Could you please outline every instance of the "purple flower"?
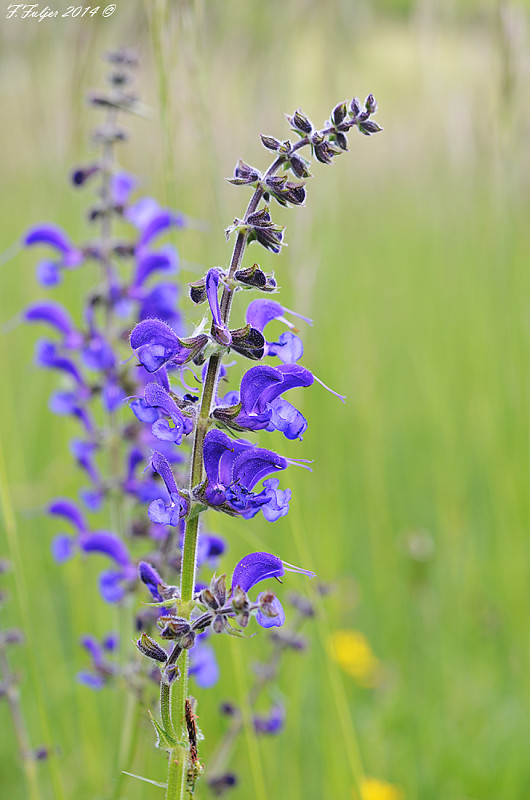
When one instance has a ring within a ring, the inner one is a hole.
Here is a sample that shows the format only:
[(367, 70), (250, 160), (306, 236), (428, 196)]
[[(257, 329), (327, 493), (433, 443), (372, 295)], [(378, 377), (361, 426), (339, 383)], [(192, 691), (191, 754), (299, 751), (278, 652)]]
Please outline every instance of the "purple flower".
[(140, 237), (138, 247), (143, 247), (159, 235), (165, 232), (172, 227), (184, 227), (185, 221), (183, 215), (174, 212), (168, 209), (162, 209), (154, 199), (149, 197), (144, 197), (128, 208), (124, 216), (140, 231)]
[(239, 561), (234, 570), (231, 585), (233, 589), (238, 586), (246, 593), (258, 583), (269, 578), (274, 578), (278, 579), (285, 575), (285, 571), (294, 572), (305, 575), (312, 578), (317, 576), (314, 572), (300, 568), (283, 561), (278, 557), (272, 554), (263, 552), (255, 552), (247, 555)]
[(207, 503), (215, 507), (225, 505), (230, 512), (249, 518), (266, 508), (271, 507), (271, 521), (287, 513), (290, 493), (284, 493), (284, 497), (272, 487), (266, 487), (259, 493), (251, 492), (257, 483), (272, 473), (285, 469), (290, 464), (299, 463), (283, 457), (271, 451), (256, 447), (246, 440), (233, 440), (220, 430), (209, 430), (205, 437), (203, 453), (207, 483), (203, 494)]
[(44, 223), (30, 229), (26, 234), (23, 240), (24, 246), (46, 245), (57, 251), (59, 255), (59, 261), (53, 262), (48, 260), (41, 263), (37, 268), (37, 273), (40, 283), (46, 286), (54, 285), (60, 282), (60, 271), (64, 268), (76, 268), (83, 259), (83, 253), (72, 245), (65, 233), (58, 226), (48, 223)]
[(148, 517), (153, 523), (165, 525), (177, 526), (182, 518), (186, 515), (188, 507), (188, 503), (179, 493), (169, 462), (159, 452), (154, 452), (150, 462), (152, 467), (161, 477), (166, 487), (169, 497), (169, 503), (165, 503), (162, 499), (154, 500), (150, 505), (148, 511)]
[(84, 364), (90, 369), (98, 371), (106, 371), (114, 368), (116, 360), (113, 351), (110, 345), (101, 334), (92, 331), (92, 335), (82, 351), (82, 356)]
[[(146, 385), (144, 392), (144, 400), (136, 400), (133, 410), (138, 419), (144, 422), (152, 422), (152, 433), (158, 439), (172, 442), (180, 446), (183, 436), (188, 434), (194, 429), (192, 420), (184, 416), (174, 400), (162, 385), (155, 382), (151, 382)], [(170, 426), (166, 417), (172, 422), (174, 426)]]
[(62, 334), (62, 343), (66, 348), (73, 349), (79, 347), (82, 341), (82, 336), (75, 328), (70, 316), (64, 307), (59, 303), (52, 301), (39, 301), (28, 306), (23, 313), (24, 320), (28, 322), (42, 322), (50, 325)]
[(70, 375), (79, 386), (85, 386), (84, 381), (77, 367), (72, 360), (61, 355), (56, 344), (52, 342), (42, 340), (37, 344), (36, 357), (36, 363), (40, 366), (65, 372)]
[(80, 533), (85, 533), (88, 529), (84, 516), (75, 503), (66, 498), (57, 498), (48, 505), (48, 512), (53, 515), (60, 516), (68, 520), (73, 527)]
[(215, 268), (209, 270), (206, 275), (205, 284), (206, 295), (213, 319), (212, 332), (215, 339), (222, 345), (229, 346), (232, 341), (232, 336), (227, 326), (223, 321), (220, 309), (218, 295), (218, 290), (220, 278), (220, 270)]
[(276, 703), (271, 708), (267, 715), (254, 715), (253, 720), (254, 729), (256, 733), (273, 735), (279, 733), (283, 729), (285, 718), (285, 710), (282, 704)]
[(160, 576), (153, 566), (147, 562), (141, 561), (138, 566), (138, 574), (140, 579), (148, 588), (155, 602), (161, 602), (163, 599), (159, 591), (158, 586), (164, 584)]
[(92, 671), (85, 670), (81, 671), (77, 674), (78, 682), (92, 689), (100, 689), (104, 687), (109, 680), (115, 673), (115, 666), (107, 659), (106, 654), (114, 651), (117, 645), (117, 636), (114, 634), (108, 634), (101, 643), (91, 635), (84, 636), (81, 640), (81, 644), (88, 653), (91, 659), (92, 665)]
[(112, 174), (110, 185), (110, 192), (113, 203), (119, 207), (123, 207), (127, 204), (130, 195), (137, 185), (137, 180), (133, 175), (124, 172)]
[(208, 341), (208, 336), (200, 335), (191, 339), (181, 340), (167, 324), (158, 319), (146, 319), (141, 322), (133, 329), (130, 339), (131, 347), (136, 351), (140, 362), (150, 374), (169, 363), (182, 365), (196, 356)]
[(237, 406), (230, 409), (217, 408), (213, 415), (238, 429), (258, 430), (262, 429), (282, 431), (288, 439), (301, 438), (307, 427), (307, 422), (301, 413), (280, 396), (290, 388), (311, 386), (314, 381), (312, 373), (303, 367), (295, 364), (283, 364), (277, 367), (262, 365), (253, 367), (243, 376), (240, 387), (239, 405), (240, 409), (235, 417), (233, 413)]
[[(261, 552), (256, 552), (247, 555), (239, 561), (235, 568), (232, 576), (231, 589), (232, 594), (237, 586), (246, 593), (257, 584), (269, 578), (279, 579), (288, 571), (296, 572), (310, 577), (315, 577), (315, 573), (291, 565), (272, 554)], [(265, 628), (284, 625), (285, 614), (279, 599), (272, 595), (272, 600), (267, 603), (276, 612), (275, 616), (265, 614), (260, 610), (257, 614), (256, 619), (261, 626)], [(262, 599), (267, 593), (262, 592), (259, 596), (258, 600)]]
[(143, 251), (139, 255), (136, 262), (136, 268), (133, 281), (133, 288), (142, 287), (150, 275), (156, 271), (162, 271), (170, 273), (178, 272), (179, 262), (178, 254), (174, 247), (168, 244), (155, 251)]
[(85, 470), (94, 484), (100, 484), (100, 476), (93, 459), (94, 453), (98, 448), (97, 444), (93, 442), (88, 442), (83, 440), (73, 439), (70, 444), (70, 449), (80, 467)]
[(155, 318), (164, 322), (176, 333), (180, 333), (182, 325), (181, 315), (177, 307), (178, 296), (179, 292), (176, 284), (168, 283), (157, 283), (150, 291), (143, 295), (140, 304), (138, 315), (139, 321)]
[[(246, 314), (246, 321), (263, 333), (266, 326), (275, 319), (285, 324), (288, 328), (296, 330), (295, 326), (283, 315), (287, 313), (304, 320), (311, 325), (313, 320), (296, 313), (274, 301), (262, 298), (258, 298), (249, 304)], [(303, 354), (303, 345), (300, 339), (289, 330), (280, 335), (278, 342), (266, 342), (266, 355), (279, 357), (285, 363), (295, 363)]]
[(84, 397), (80, 398), (78, 392), (69, 392), (57, 391), (50, 396), (49, 407), (52, 412), (59, 415), (70, 415), (79, 419), (82, 423), (89, 434), (95, 429), (92, 419), (83, 404)]

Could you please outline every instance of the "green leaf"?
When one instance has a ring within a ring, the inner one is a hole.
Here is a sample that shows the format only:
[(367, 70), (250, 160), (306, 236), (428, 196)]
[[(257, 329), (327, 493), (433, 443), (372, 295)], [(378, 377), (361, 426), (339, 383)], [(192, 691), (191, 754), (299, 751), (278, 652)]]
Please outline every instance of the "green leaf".
[(142, 781), (156, 786), (162, 788), (167, 788), (167, 784), (165, 783), (155, 781), (126, 771), (121, 771), (126, 775), (136, 778)]
[(156, 733), (157, 737), (157, 747), (160, 747), (168, 749), (172, 749), (177, 743), (176, 738), (166, 731), (156, 720), (152, 714), (148, 709), (148, 713)]

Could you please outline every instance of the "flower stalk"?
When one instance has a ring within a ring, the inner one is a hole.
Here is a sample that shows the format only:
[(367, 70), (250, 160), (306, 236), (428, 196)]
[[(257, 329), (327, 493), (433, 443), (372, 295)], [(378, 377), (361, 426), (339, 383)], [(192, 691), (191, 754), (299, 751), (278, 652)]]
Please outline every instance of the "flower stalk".
[[(180, 599), (185, 609), (185, 618), (190, 619), (195, 582), (200, 511), (204, 509), (192, 509), (194, 490), (203, 482), (204, 470), (204, 442), (208, 429), (222, 361), (221, 353), (217, 352), (209, 357), (200, 400), (199, 411), (195, 427), (192, 451), (189, 487), (190, 507), (186, 521), (181, 568)], [(289, 166), (293, 153), (311, 144), (318, 157), (318, 148), (327, 144), (327, 137), (337, 132), (332, 120), (320, 132), (302, 136), (295, 114), (290, 123), (298, 127), (301, 138), (283, 154), (277, 156), (259, 181), (250, 200), (236, 237), (229, 268), (219, 305), (221, 325), (228, 330), (232, 300), (234, 295), (232, 283), (241, 265), (249, 239), (246, 227), (251, 216), (255, 213), (269, 186), (273, 185), (272, 179), (284, 164)], [(185, 706), (187, 694), (188, 653), (184, 650), (181, 656), (181, 676), (169, 689), (172, 694), (172, 719), (180, 728), (177, 732), (178, 743), (170, 752), (166, 800), (182, 800), (193, 795), (194, 777), (189, 774), (192, 767), (189, 758), (189, 749), (185, 744)], [(318, 159), (330, 164), (332, 156), (338, 153), (328, 144), (329, 153)], [(161, 682), (161, 709), (166, 701), (167, 687)], [(215, 331), (216, 319), (212, 323), (212, 336)], [(303, 192), (303, 183), (295, 187)]]

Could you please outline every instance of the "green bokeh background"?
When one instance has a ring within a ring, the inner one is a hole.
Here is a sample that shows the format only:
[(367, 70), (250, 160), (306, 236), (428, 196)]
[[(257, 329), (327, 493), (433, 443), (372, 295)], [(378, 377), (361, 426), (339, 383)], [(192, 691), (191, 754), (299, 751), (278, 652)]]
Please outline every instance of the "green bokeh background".
[[(365, 772), (401, 786), (407, 800), (527, 800), (530, 789), (529, 737), (528, 379), (530, 284), (528, 50), (528, 19), (524, 3), (390, 2), (243, 0), (148, 4), (121, 0), (111, 18), (0, 20), (0, 103), (2, 111), (0, 250), (7, 251), (0, 266), (1, 436), (7, 475), (4, 511), (15, 510), (16, 526), (0, 547), (20, 568), (2, 580), (12, 597), (2, 613), (5, 625), (21, 625), (26, 595), (30, 612), (26, 646), (9, 652), (18, 673), (32, 743), (54, 742), (66, 798), (112, 798), (125, 697), (107, 690), (95, 694), (75, 683), (75, 672), (87, 665), (77, 639), (87, 631), (100, 635), (126, 625), (96, 594), (97, 559), (57, 567), (50, 557), (50, 541), (58, 526), (41, 513), (50, 496), (75, 494), (84, 481), (71, 467), (67, 442), (77, 429), (47, 411), (47, 399), (58, 380), (32, 366), (36, 330), (10, 324), (20, 309), (43, 294), (34, 277), (35, 253), (12, 248), (28, 224), (55, 220), (80, 242), (91, 232), (83, 219), (88, 197), (67, 185), (70, 166), (90, 159), (88, 133), (99, 116), (84, 103), (87, 90), (101, 85), (107, 68), (100, 57), (111, 46), (136, 45), (142, 57), (139, 92), (150, 113), (130, 121), (131, 142), (120, 149), (120, 164), (140, 176), (146, 191), (206, 223), (208, 231), (187, 230), (176, 237), (189, 280), (231, 256), (222, 231), (244, 208), (248, 193), (224, 182), (239, 157), (263, 167), (267, 161), (257, 133), (288, 135), (282, 113), (300, 106), (320, 124), (338, 100), (375, 93), (384, 133), (370, 139), (352, 134), (351, 149), (329, 168), (315, 164), (306, 208), (275, 214), (287, 227), (287, 247), (278, 259), (253, 249), (249, 254), (280, 277), (283, 303), (315, 319), (304, 333), (306, 366), (349, 398), (345, 407), (318, 386), (296, 398), (311, 424), (302, 444), (272, 440), (287, 455), (315, 459), (313, 475), (289, 469), (293, 498), (289, 516), (272, 525), (258, 518), (251, 523), (212, 516), (209, 524), (230, 540), (226, 571), (249, 549), (267, 549), (316, 572), (336, 590), (309, 629), (310, 651), (287, 657), (280, 682), (288, 708), (287, 728), (279, 738), (258, 740), (266, 793), (243, 737), (234, 761), (242, 779), (233, 800), (256, 796), (293, 800), (350, 799), (356, 760), (353, 721)], [(267, 649), (263, 636), (248, 641), (216, 640), (223, 683), (198, 695), (205, 761), (224, 725), (215, 709), (224, 698), (238, 699), (244, 687), (233, 677), (242, 658), (250, 681), (250, 664)], [(337, 629), (362, 630), (383, 665), (383, 679), (376, 689), (360, 688), (327, 657), (326, 640)], [(0, 704), (0, 766), (3, 796), (19, 800), (26, 796), (6, 704)], [(164, 757), (153, 749), (149, 721), (141, 714), (133, 772), (164, 781)], [(79, 313), (91, 274), (74, 273), (54, 295)], [(162, 790), (126, 779), (120, 798), (161, 798)], [(58, 797), (45, 762), (39, 766), (43, 798)], [(291, 576), (288, 588), (306, 588), (299, 576)]]

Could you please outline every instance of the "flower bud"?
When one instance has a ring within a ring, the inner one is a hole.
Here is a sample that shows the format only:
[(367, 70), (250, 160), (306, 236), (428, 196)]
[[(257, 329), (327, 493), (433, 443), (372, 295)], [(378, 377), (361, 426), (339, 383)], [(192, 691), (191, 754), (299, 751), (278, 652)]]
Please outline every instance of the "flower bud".
[(180, 644), (183, 649), (191, 649), (194, 645), (196, 636), (194, 632), (190, 630), (190, 631), (183, 636), (180, 641)]
[(246, 628), (248, 625), (250, 619), (250, 615), (249, 611), (243, 611), (237, 618), (238, 623), (242, 628)]
[(212, 592), (208, 587), (202, 590), (200, 596), (200, 600), (202, 604), (213, 610), (217, 610), (219, 607), (218, 601)]
[(234, 178), (227, 180), (234, 185), (250, 185), (256, 183), (261, 177), (261, 173), (255, 168), (247, 164), (240, 159), (234, 170)]
[(356, 118), (357, 118), (360, 113), (361, 113), (362, 107), (360, 102), (358, 98), (353, 98), (351, 102), (350, 107), (351, 112), (355, 119)]
[(367, 111), (371, 114), (376, 113), (378, 106), (377, 102), (371, 92), (367, 97), (365, 103), (365, 107)]
[(189, 633), (191, 629), (190, 623), (185, 619), (171, 615), (163, 615), (158, 618), (157, 623), (161, 629), (160, 638), (176, 639)]
[(227, 624), (226, 620), (224, 616), (220, 614), (215, 616), (212, 624), (212, 628), (215, 633), (219, 634), (223, 632), (226, 628)]
[(80, 186), (84, 184), (89, 178), (98, 172), (100, 168), (98, 164), (88, 165), (88, 166), (75, 169), (72, 173), (71, 176), (72, 183), (76, 186)]
[(337, 105), (333, 110), (331, 116), (333, 124), (338, 125), (343, 122), (346, 116), (347, 112), (347, 106), (346, 102), (342, 102)]
[(163, 663), (167, 661), (167, 654), (159, 644), (152, 638), (145, 633), (143, 633), (136, 643), (137, 648), (145, 655), (155, 661)]
[(249, 602), (247, 594), (237, 585), (233, 592), (232, 603), (233, 610), (237, 612), (247, 610), (249, 606)]
[(297, 131), (304, 134), (311, 134), (313, 127), (312, 123), (302, 111), (299, 109), (291, 116), (286, 116), (291, 126)]
[(220, 606), (224, 605), (226, 601), (226, 573), (217, 578), (213, 578), (211, 582), (211, 590), (217, 599)]
[(281, 142), (276, 138), (271, 136), (267, 136), (260, 134), (261, 141), (264, 147), (272, 151), (278, 151), (281, 146)]

